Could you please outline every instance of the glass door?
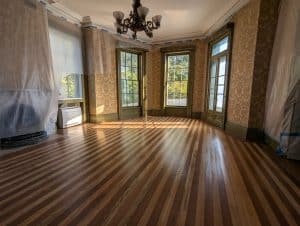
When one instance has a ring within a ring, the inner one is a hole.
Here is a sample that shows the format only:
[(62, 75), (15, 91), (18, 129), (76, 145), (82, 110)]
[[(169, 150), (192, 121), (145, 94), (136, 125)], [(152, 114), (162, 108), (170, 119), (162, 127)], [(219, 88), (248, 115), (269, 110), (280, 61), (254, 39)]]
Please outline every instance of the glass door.
[(119, 50), (119, 67), (118, 71), (119, 71), (118, 75), (119, 87), (118, 91), (119, 97), (119, 118), (122, 119), (140, 117), (142, 113), (142, 105), (141, 84), (142, 86), (141, 77), (141, 54), (140, 54), (126, 50)]
[(229, 45), (229, 39), (227, 35), (226, 37), (211, 46), (210, 64), (209, 79), (208, 86), (207, 111), (206, 113), (208, 121), (217, 126), (223, 128), (224, 126), (226, 111), (226, 102), (227, 94), (226, 96), (228, 73), (229, 53), (228, 49)]

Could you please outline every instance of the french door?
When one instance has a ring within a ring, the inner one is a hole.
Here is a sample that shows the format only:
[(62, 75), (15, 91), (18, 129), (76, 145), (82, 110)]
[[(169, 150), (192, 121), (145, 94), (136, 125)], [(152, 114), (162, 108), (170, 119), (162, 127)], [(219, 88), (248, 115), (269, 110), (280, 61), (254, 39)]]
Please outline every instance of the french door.
[(142, 58), (142, 54), (138, 53), (127, 50), (118, 50), (118, 77), (119, 89), (118, 87), (119, 117), (120, 119), (124, 119), (140, 117), (142, 114), (142, 80), (141, 76), (142, 70), (141, 71)]
[(223, 128), (225, 123), (226, 113), (227, 92), (228, 76), (229, 54), (229, 38), (227, 35), (226, 37), (212, 45), (211, 46), (211, 52), (209, 62), (210, 67), (209, 74), (207, 98), (206, 117), (207, 121), (208, 121), (216, 126)]

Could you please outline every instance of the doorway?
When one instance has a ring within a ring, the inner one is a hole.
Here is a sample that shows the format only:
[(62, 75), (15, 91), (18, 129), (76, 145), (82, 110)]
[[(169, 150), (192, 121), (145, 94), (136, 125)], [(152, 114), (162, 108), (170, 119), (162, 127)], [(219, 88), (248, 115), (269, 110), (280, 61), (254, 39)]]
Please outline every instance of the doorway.
[(136, 118), (142, 116), (142, 110), (143, 112), (142, 105), (142, 54), (134, 51), (126, 50), (117, 50), (118, 62), (118, 92), (119, 112), (118, 110), (119, 115), (119, 119), (124, 120), (122, 119)]
[(206, 120), (217, 127), (224, 128), (225, 126), (226, 117), (228, 89), (229, 66), (230, 62), (230, 35), (226, 34), (220, 38), (210, 43), (209, 60), (209, 67), (207, 92), (206, 115)]

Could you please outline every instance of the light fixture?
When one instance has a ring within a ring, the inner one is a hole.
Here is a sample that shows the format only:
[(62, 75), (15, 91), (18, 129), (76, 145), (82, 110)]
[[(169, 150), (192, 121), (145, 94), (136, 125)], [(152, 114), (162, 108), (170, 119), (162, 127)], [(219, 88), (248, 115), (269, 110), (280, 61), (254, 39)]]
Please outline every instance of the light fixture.
[(134, 40), (135, 39), (137, 38), (137, 32), (142, 31), (144, 31), (148, 37), (152, 38), (153, 36), (153, 30), (157, 29), (159, 28), (161, 23), (162, 17), (163, 16), (159, 15), (152, 17), (152, 20), (148, 21), (147, 22), (146, 18), (149, 12), (148, 8), (141, 5), (140, 0), (133, 0), (133, 5), (132, 3), (133, 10), (130, 12), (129, 17), (124, 19), (124, 13), (119, 11), (117, 11), (113, 12), (113, 15), (116, 20), (114, 24), (118, 33), (120, 34), (124, 34), (128, 32), (128, 28), (129, 29), (133, 32), (132, 36)]

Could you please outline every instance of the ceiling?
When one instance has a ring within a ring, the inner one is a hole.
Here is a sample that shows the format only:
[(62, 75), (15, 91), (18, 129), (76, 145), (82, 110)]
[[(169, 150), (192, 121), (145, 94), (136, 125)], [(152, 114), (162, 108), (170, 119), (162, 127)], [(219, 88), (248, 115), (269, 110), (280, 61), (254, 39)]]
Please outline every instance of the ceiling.
[[(248, 2), (248, 0), (141, 0), (142, 4), (150, 9), (148, 19), (155, 15), (159, 14), (163, 16), (161, 27), (160, 29), (154, 32), (154, 37), (151, 41), (153, 43), (167, 41), (184, 39), (189, 38), (202, 37), (223, 25), (229, 17)], [(132, 0), (56, 0), (54, 4), (60, 5), (74, 13), (74, 15), (80, 15), (81, 17), (90, 16), (93, 23), (100, 25), (108, 30), (114, 31), (114, 19), (111, 12), (119, 10), (124, 12), (126, 17), (129, 13), (131, 9)], [(145, 41), (150, 41), (146, 36), (141, 33), (138, 33), (138, 37)]]

